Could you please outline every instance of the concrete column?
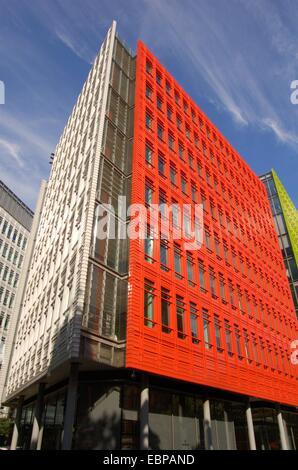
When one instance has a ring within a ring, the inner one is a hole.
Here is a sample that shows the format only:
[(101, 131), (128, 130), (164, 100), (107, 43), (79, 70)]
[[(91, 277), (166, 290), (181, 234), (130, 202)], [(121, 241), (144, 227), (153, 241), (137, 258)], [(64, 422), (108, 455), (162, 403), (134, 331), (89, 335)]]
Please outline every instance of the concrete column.
[(15, 420), (10, 448), (10, 450), (16, 450), (18, 442), (19, 434), (20, 430), (20, 426), (22, 411), (23, 406), (24, 396), (20, 396), (18, 400), (18, 402)]
[(277, 418), (279, 430), (280, 435), (281, 445), (282, 450), (289, 450), (288, 448), (287, 439), (284, 426), (282, 415), (282, 414), (279, 408), (277, 411)]
[(211, 425), (211, 420), (210, 403), (208, 399), (207, 399), (203, 402), (203, 406), (204, 426), (205, 448), (207, 450), (213, 450), (212, 434)]
[(70, 373), (67, 392), (66, 405), (66, 409), (65, 413), (63, 434), (62, 449), (65, 450), (70, 450), (72, 446), (73, 430), (75, 419), (77, 396), (78, 381), (79, 363), (72, 363), (70, 369)]
[(40, 383), (39, 386), (38, 393), (34, 410), (34, 417), (32, 431), (31, 436), (30, 449), (33, 450), (37, 450), (38, 441), (39, 439), (39, 435), (42, 423), (43, 406), (44, 402), (44, 397), (45, 383)]
[(248, 431), (249, 442), (250, 450), (256, 450), (256, 444), (254, 430), (252, 415), (251, 408), (249, 404), (248, 404), (246, 408), (246, 416)]
[(141, 385), (140, 404), (140, 450), (149, 450), (149, 386), (147, 377), (143, 377)]

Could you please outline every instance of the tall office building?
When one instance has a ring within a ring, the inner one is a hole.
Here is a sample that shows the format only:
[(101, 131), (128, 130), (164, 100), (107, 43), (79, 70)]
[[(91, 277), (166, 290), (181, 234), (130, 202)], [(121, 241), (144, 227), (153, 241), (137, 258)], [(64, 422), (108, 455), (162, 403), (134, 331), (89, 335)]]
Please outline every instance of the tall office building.
[[(24, 255), (32, 222), (33, 214), (31, 210), (0, 180), (0, 371), (2, 369), (4, 354), (8, 331), (10, 327), (16, 293), (18, 287), (21, 269), (23, 264)], [(1, 405), (1, 399), (3, 388), (3, 383), (0, 372), (0, 416), (7, 413)]]
[(295, 206), (277, 175), (273, 168), (271, 171), (259, 177), (265, 185), (271, 208), (274, 219), (275, 226), (278, 237), (279, 244), (282, 254), (291, 290), (297, 316), (298, 318), (298, 213)]
[[(297, 337), (297, 320), (264, 185), (206, 116), (146, 47), (139, 41), (135, 57), (116, 36), (116, 26), (113, 22), (57, 146), (49, 182), (40, 197), (31, 235), (29, 269), (22, 280), (24, 287), (17, 300), (18, 328), (14, 338), (10, 338), (11, 352), (5, 390), (5, 403), (17, 406), (12, 448), (136, 449), (210, 449), (285, 448), (297, 446), (297, 369), (290, 359), (290, 342)], [(190, 249), (188, 238), (193, 219), (192, 209), (183, 218), (183, 237), (175, 236), (181, 227), (179, 209), (184, 202), (190, 209), (200, 202), (204, 208), (204, 240), (201, 249)], [(120, 196), (127, 196), (127, 203), (139, 204), (139, 212), (149, 216), (134, 231), (146, 232), (146, 239), (123, 236), (135, 221), (118, 204)], [(161, 212), (156, 216), (152, 204), (162, 203)], [(169, 222), (169, 234), (163, 233), (165, 222)], [(103, 237), (103, 225), (108, 229), (109, 237)]]

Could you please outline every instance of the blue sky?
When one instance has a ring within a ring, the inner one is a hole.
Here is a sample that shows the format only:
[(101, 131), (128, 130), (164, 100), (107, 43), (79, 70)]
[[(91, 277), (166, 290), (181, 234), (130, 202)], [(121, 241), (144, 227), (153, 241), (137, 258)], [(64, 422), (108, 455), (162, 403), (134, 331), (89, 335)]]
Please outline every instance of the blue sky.
[(246, 160), (258, 175), (274, 167), (297, 207), (298, 199), (298, 106), (290, 102), (290, 83), (298, 78), (298, 6), (296, 0), (31, 0), (0, 0), (0, 79), (6, 83), (6, 104), (0, 106), (0, 178), (18, 194), (30, 207), (34, 208), (41, 178), (48, 178), (50, 168), (48, 161), (102, 41), (113, 19), (117, 19), (119, 36), (134, 49), (138, 38), (142, 39)]

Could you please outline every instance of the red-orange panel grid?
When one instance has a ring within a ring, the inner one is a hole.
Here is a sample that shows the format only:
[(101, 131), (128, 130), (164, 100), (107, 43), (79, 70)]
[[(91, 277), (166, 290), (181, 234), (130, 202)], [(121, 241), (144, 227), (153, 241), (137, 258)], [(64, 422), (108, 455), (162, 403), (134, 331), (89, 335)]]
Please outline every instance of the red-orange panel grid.
[[(210, 246), (191, 253), (193, 280), (189, 283), (186, 265), (187, 253), (181, 248), (182, 278), (177, 278), (174, 268), (174, 244), (170, 240), (167, 246), (168, 270), (161, 269), (159, 240), (155, 240), (152, 259), (145, 261), (144, 240), (130, 240), (130, 248), (126, 367), (292, 405), (298, 405), (297, 368), (290, 361), (290, 342), (298, 337), (297, 319), (265, 189), (260, 180), (212, 123), (145, 46), (138, 42), (137, 59), (132, 186), (132, 203), (145, 203), (145, 183), (150, 184), (153, 190), (153, 202), (158, 204), (161, 191), (166, 202), (186, 203), (193, 204), (193, 195), (199, 203), (204, 201), (204, 224), (210, 236)], [(154, 314), (152, 323), (144, 322), (144, 280), (152, 282), (154, 297)], [(161, 305), (161, 289), (167, 289), (169, 296), (170, 320), (169, 329), (162, 328)], [(176, 314), (176, 295), (182, 299), (184, 310), (184, 335), (178, 334)], [(190, 302), (195, 309), (198, 337), (192, 335)], [(208, 345), (204, 336), (203, 313), (207, 315), (209, 330)], [(152, 160), (148, 165), (145, 158), (145, 145), (152, 149)], [(204, 271), (205, 286), (200, 283), (199, 265)], [(212, 293), (209, 272), (213, 272), (215, 287)], [(175, 185), (171, 183), (170, 167), (176, 175)], [(185, 179), (187, 190), (183, 192), (181, 184), (181, 174)], [(146, 114), (151, 118), (151, 129), (146, 128)], [(173, 149), (169, 149), (168, 136), (173, 137)], [(230, 330), (230, 349), (226, 338)], [(215, 332), (215, 319), (217, 324), (217, 339)], [(158, 158), (164, 163), (159, 168)], [(241, 292), (241, 303), (237, 293)], [(239, 342), (235, 341), (239, 331)]]

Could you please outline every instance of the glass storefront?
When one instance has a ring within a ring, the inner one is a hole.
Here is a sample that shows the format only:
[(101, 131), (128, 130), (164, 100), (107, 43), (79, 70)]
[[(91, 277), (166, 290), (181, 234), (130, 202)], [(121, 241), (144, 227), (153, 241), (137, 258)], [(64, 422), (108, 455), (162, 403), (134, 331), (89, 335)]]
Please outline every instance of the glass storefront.
[(277, 420), (277, 413), (275, 409), (263, 408), (256, 408), (252, 409), (252, 413), (254, 428), (256, 444), (257, 450), (279, 450), (281, 449), (279, 432)]

